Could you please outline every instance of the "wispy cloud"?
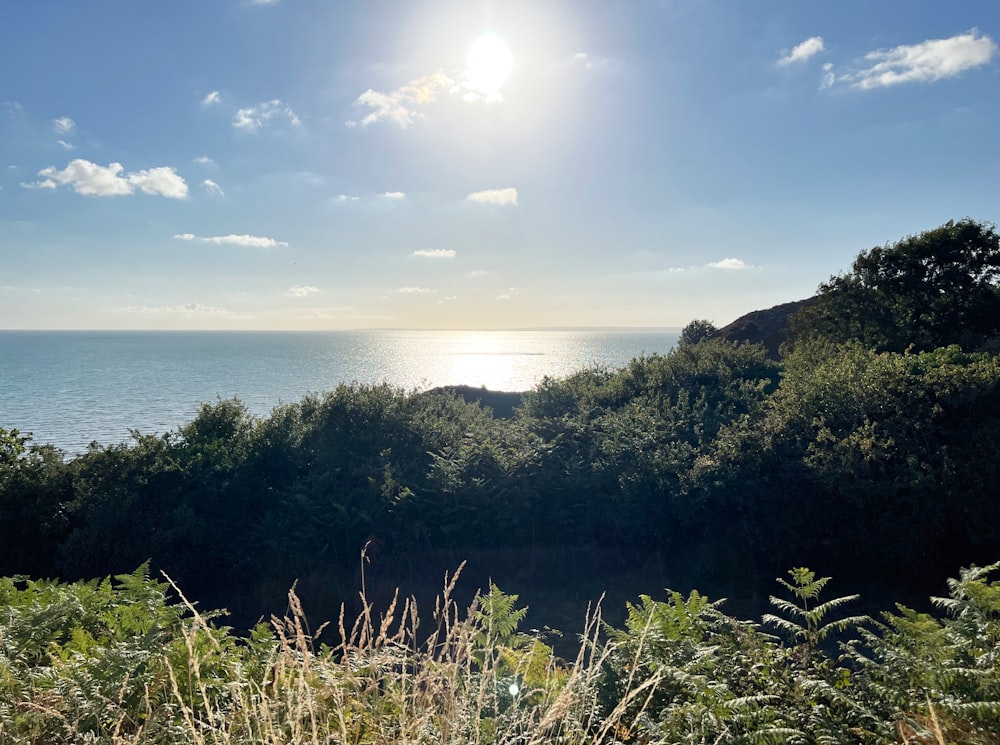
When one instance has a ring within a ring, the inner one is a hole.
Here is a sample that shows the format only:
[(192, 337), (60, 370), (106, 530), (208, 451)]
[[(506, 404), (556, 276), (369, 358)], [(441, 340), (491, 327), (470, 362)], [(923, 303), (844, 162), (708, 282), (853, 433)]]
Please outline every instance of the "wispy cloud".
[(289, 289), (289, 293), (293, 296), (298, 297), (306, 297), (320, 292), (319, 287), (311, 286), (294, 285)]
[(844, 82), (855, 88), (866, 90), (891, 86), (904, 83), (921, 82), (929, 83), (957, 76), (965, 71), (986, 65), (992, 61), (1000, 50), (994, 40), (975, 28), (967, 32), (943, 39), (932, 39), (920, 43), (873, 51), (865, 55), (859, 69), (837, 78), (837, 82)]
[(724, 259), (707, 264), (708, 267), (717, 269), (728, 270), (741, 270), (749, 268), (751, 267), (742, 260), (737, 258), (724, 258)]
[(32, 184), (22, 184), (27, 187), (42, 188), (54, 188), (58, 184), (70, 186), (79, 194), (95, 196), (118, 196), (129, 195), (139, 191), (146, 194), (178, 199), (184, 199), (189, 195), (186, 181), (171, 167), (160, 167), (132, 172), (126, 172), (120, 163), (112, 163), (105, 167), (86, 160), (77, 159), (72, 161), (61, 171), (52, 166), (37, 172), (43, 180)]
[(454, 258), (456, 255), (456, 251), (452, 249), (422, 249), (413, 251), (412, 256), (438, 259), (445, 258)]
[(288, 247), (288, 242), (278, 241), (272, 238), (245, 234), (231, 234), (223, 236), (200, 237), (190, 233), (182, 233), (173, 235), (175, 239), (187, 241), (199, 240), (203, 242), (219, 245), (235, 245), (245, 247), (269, 248), (280, 247)]
[(253, 132), (270, 125), (277, 121), (285, 120), (292, 126), (296, 127), (301, 125), (301, 120), (290, 107), (279, 99), (274, 99), (252, 107), (239, 109), (234, 116), (233, 126), (238, 129)]
[(393, 201), (399, 201), (405, 199), (406, 195), (404, 192), (394, 191), (392, 192), (385, 192), (378, 194), (378, 198)]
[(474, 192), (469, 194), (466, 198), (468, 202), (506, 206), (516, 206), (518, 203), (518, 194), (516, 189), (512, 187), (497, 189), (491, 189)]
[(61, 139), (56, 142), (65, 149), (68, 150), (74, 150), (74, 145)]
[(53, 120), (52, 123), (55, 131), (60, 134), (68, 134), (74, 131), (76, 124), (73, 119), (66, 117), (61, 117)]
[(406, 287), (397, 288), (396, 292), (403, 294), (432, 294), (436, 292), (436, 290), (430, 288), (414, 286), (410, 286)]
[(383, 120), (393, 122), (404, 129), (423, 116), (417, 109), (435, 101), (441, 92), (449, 90), (455, 86), (455, 80), (440, 71), (431, 75), (417, 79), (388, 93), (369, 89), (356, 98), (355, 105), (369, 109), (368, 113), (359, 120), (350, 120), (345, 123), (350, 127), (360, 126), (365, 127)]
[(219, 91), (212, 91), (203, 98), (201, 102), (203, 106), (208, 106), (218, 104), (221, 102), (221, 97)]
[(778, 64), (782, 66), (787, 66), (796, 63), (803, 62), (811, 58), (825, 49), (824, 41), (821, 36), (814, 36), (796, 45), (793, 49), (778, 60)]
[(339, 194), (334, 199), (335, 202), (342, 203), (352, 202), (359, 201), (359, 197), (355, 195)]
[(207, 193), (218, 196), (224, 196), (224, 192), (219, 184), (210, 179), (205, 179), (202, 183), (202, 187)]
[(194, 158), (193, 157), (193, 162), (202, 165), (210, 165), (214, 164), (214, 160), (210, 157), (206, 156), (199, 156)]
[(225, 314), (229, 312), (223, 308), (205, 305), (198, 303), (187, 303), (189, 304), (165, 306), (135, 306), (124, 308), (124, 312), (154, 314), (170, 314), (179, 313), (183, 314), (200, 313), (208, 313)]

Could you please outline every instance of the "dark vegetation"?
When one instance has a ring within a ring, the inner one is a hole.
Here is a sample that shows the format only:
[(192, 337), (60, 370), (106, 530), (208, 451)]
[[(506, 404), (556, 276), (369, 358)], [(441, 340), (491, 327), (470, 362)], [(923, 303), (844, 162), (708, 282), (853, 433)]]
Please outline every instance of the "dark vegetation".
[[(850, 271), (821, 285), (817, 297), (766, 328), (771, 346), (730, 341), (705, 320), (692, 322), (673, 351), (634, 360), (621, 370), (586, 369), (564, 379), (546, 379), (502, 418), (470, 398), (475, 391), (404, 392), (385, 386), (343, 386), (255, 418), (235, 399), (205, 405), (194, 420), (173, 432), (100, 447), (70, 460), (14, 430), (0, 430), (0, 573), (72, 580), (130, 572), (147, 560), (208, 607), (229, 607), (240, 628), (285, 605), (285, 591), (297, 577), (307, 606), (318, 618), (334, 618), (342, 601), (354, 615), (365, 612), (356, 595), (363, 547), (369, 597), (387, 601), (390, 586), (436, 587), (443, 572), (468, 559), (467, 582), (488, 588), (490, 578), (531, 598), (534, 622), (560, 625), (605, 588), (629, 597), (667, 586), (730, 595), (730, 608), (753, 616), (765, 611), (774, 580), (790, 566), (809, 566), (862, 593), (861, 609), (875, 611), (900, 600), (921, 606), (957, 568), (1000, 558), (1000, 288), (1000, 242), (993, 225), (964, 220), (861, 253)], [(836, 676), (868, 669), (874, 691), (899, 672), (914, 686), (903, 708), (932, 690), (940, 653), (908, 668), (892, 645), (908, 629), (919, 636), (914, 659), (937, 643), (959, 655), (940, 622), (904, 609), (850, 647), (851, 664), (821, 655), (828, 631), (824, 619), (793, 610), (815, 608), (810, 575), (800, 573), (787, 585), (793, 606), (777, 604), (776, 627), (792, 636), (792, 647), (777, 646), (696, 596), (671, 595), (665, 604), (646, 599), (619, 618), (626, 630), (608, 665), (608, 700), (624, 701), (637, 661), (647, 677), (666, 666), (698, 677), (722, 655), (744, 655), (755, 679), (812, 680), (808, 695), (845, 717)], [(702, 691), (682, 713), (670, 708), (692, 689), (677, 676), (640, 709), (655, 722), (730, 705)], [(778, 729), (795, 726), (790, 715), (764, 714), (769, 689), (734, 679), (725, 685), (750, 720)], [(976, 684), (997, 686), (997, 601), (975, 612), (990, 623), (989, 670)], [(871, 722), (884, 721), (883, 703), (871, 703)], [(650, 624), (664, 640), (646, 645)], [(710, 743), (729, 725), (703, 731)], [(777, 735), (769, 741), (820, 741)], [(954, 596), (945, 609), (965, 614)]]

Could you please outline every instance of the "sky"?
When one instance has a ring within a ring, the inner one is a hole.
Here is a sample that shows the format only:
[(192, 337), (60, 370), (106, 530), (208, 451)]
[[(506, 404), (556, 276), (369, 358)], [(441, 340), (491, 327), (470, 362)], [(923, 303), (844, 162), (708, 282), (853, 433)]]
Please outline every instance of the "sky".
[(0, 3), (0, 329), (346, 329), (371, 328), (680, 327), (697, 318), (723, 325), (747, 312), (810, 296), (829, 276), (848, 270), (856, 253), (960, 218), (997, 221), (1000, 165), (1000, 4), (993, 0), (757, 0), (363, 0), (173, 0), (169, 2), (39, 0)]

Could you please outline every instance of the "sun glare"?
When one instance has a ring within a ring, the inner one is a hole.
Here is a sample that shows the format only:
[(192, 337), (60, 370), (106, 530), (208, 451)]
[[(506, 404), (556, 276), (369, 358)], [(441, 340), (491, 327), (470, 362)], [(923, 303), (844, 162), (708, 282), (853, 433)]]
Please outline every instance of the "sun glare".
[(470, 87), (475, 91), (484, 94), (489, 99), (500, 99), (499, 92), (509, 75), (513, 64), (513, 59), (509, 48), (505, 42), (494, 34), (487, 34), (478, 38), (470, 47), (467, 56), (467, 68)]

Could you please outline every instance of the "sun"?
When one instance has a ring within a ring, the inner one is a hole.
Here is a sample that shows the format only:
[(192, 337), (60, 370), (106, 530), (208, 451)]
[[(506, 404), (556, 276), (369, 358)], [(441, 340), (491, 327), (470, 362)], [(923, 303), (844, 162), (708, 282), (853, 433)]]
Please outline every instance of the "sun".
[(509, 76), (513, 63), (511, 51), (505, 42), (496, 35), (489, 33), (478, 38), (470, 47), (467, 54), (467, 71), (469, 88), (484, 95), (489, 100), (500, 100), (499, 91)]

